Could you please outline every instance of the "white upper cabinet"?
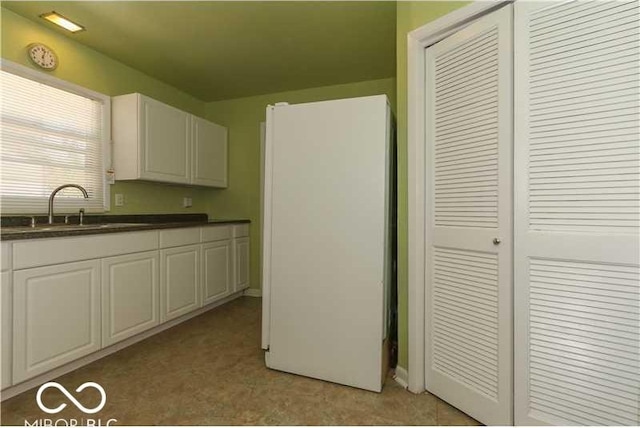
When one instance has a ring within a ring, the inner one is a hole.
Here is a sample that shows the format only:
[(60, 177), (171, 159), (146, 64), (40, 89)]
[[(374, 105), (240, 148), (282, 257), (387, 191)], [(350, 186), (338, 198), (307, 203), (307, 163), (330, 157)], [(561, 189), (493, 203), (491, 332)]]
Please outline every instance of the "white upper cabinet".
[(114, 165), (117, 180), (142, 180), (216, 187), (226, 187), (227, 177), (227, 132), (225, 128), (140, 94), (136, 93), (114, 97), (112, 101), (112, 131), (114, 146)]
[(194, 116), (192, 118), (191, 136), (192, 140), (192, 154), (191, 183), (197, 185), (216, 187), (227, 187), (227, 128)]
[(125, 180), (141, 179), (145, 180), (188, 184), (190, 180), (190, 115), (184, 112), (139, 94), (129, 94), (113, 98), (113, 116), (114, 164), (118, 179)]
[(138, 151), (139, 157), (139, 172), (142, 178), (147, 178), (152, 180), (188, 183), (190, 166), (189, 114), (146, 97), (138, 95), (138, 137), (140, 146)]

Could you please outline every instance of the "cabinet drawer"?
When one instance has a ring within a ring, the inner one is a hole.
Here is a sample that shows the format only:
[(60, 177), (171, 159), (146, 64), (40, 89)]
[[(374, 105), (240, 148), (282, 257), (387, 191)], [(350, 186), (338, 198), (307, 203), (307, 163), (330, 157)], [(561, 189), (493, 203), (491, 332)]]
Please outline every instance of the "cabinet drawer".
[(205, 227), (201, 228), (201, 238), (202, 242), (209, 242), (221, 240), (230, 239), (231, 237), (231, 226), (213, 226)]
[(159, 240), (160, 244), (160, 248), (163, 248), (196, 244), (200, 242), (200, 232), (198, 227), (194, 227), (192, 228), (188, 228), (165, 230), (160, 231), (160, 235)]
[(146, 231), (144, 232), (132, 232), (59, 238), (38, 239), (21, 242), (14, 242), (13, 247), (13, 269), (20, 269), (107, 257), (117, 255), (154, 250), (158, 249), (158, 231)]
[(11, 270), (11, 259), (12, 254), (11, 253), (12, 249), (11, 247), (11, 243), (6, 242), (1, 244), (0, 249), (0, 265), (1, 271)]
[(249, 225), (247, 224), (243, 224), (241, 225), (234, 225), (233, 228), (233, 236), (234, 238), (243, 237), (249, 236)]

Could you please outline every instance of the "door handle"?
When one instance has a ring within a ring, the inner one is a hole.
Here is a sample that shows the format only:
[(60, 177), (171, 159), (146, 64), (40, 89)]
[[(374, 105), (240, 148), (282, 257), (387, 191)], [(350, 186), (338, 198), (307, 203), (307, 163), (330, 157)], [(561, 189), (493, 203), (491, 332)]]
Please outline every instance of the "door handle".
[(502, 241), (498, 238), (494, 238), (493, 240), (493, 244), (495, 245), (499, 245), (501, 242)]

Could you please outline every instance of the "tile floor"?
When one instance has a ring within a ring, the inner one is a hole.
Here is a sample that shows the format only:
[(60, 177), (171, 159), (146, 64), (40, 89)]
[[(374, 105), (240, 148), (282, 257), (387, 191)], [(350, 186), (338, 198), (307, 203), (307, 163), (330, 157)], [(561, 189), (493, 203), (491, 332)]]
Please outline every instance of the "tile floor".
[[(270, 370), (265, 367), (260, 346), (260, 299), (243, 297), (59, 378), (55, 380), (72, 391), (84, 382), (96, 381), (107, 391), (107, 404), (93, 419), (116, 419), (119, 425), (479, 425), (475, 420), (428, 393), (415, 395), (404, 390), (389, 377), (381, 394)], [(36, 406), (34, 389), (2, 402), (0, 411), (2, 425), (20, 425), (44, 418), (80, 420), (87, 417), (71, 404), (57, 415), (46, 415)], [(99, 396), (95, 390), (88, 389), (75, 395), (87, 408), (98, 404)], [(47, 389), (42, 401), (53, 408), (65, 401), (58, 391)]]

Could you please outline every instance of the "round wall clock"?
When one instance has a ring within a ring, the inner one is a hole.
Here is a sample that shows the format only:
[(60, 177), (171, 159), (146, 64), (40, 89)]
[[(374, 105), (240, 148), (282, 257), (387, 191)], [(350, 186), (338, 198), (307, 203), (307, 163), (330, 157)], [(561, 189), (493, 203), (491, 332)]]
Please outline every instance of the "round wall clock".
[(39, 43), (33, 43), (28, 46), (27, 49), (30, 60), (36, 65), (41, 68), (48, 71), (54, 70), (58, 64), (58, 58), (54, 51), (50, 48), (43, 44)]

